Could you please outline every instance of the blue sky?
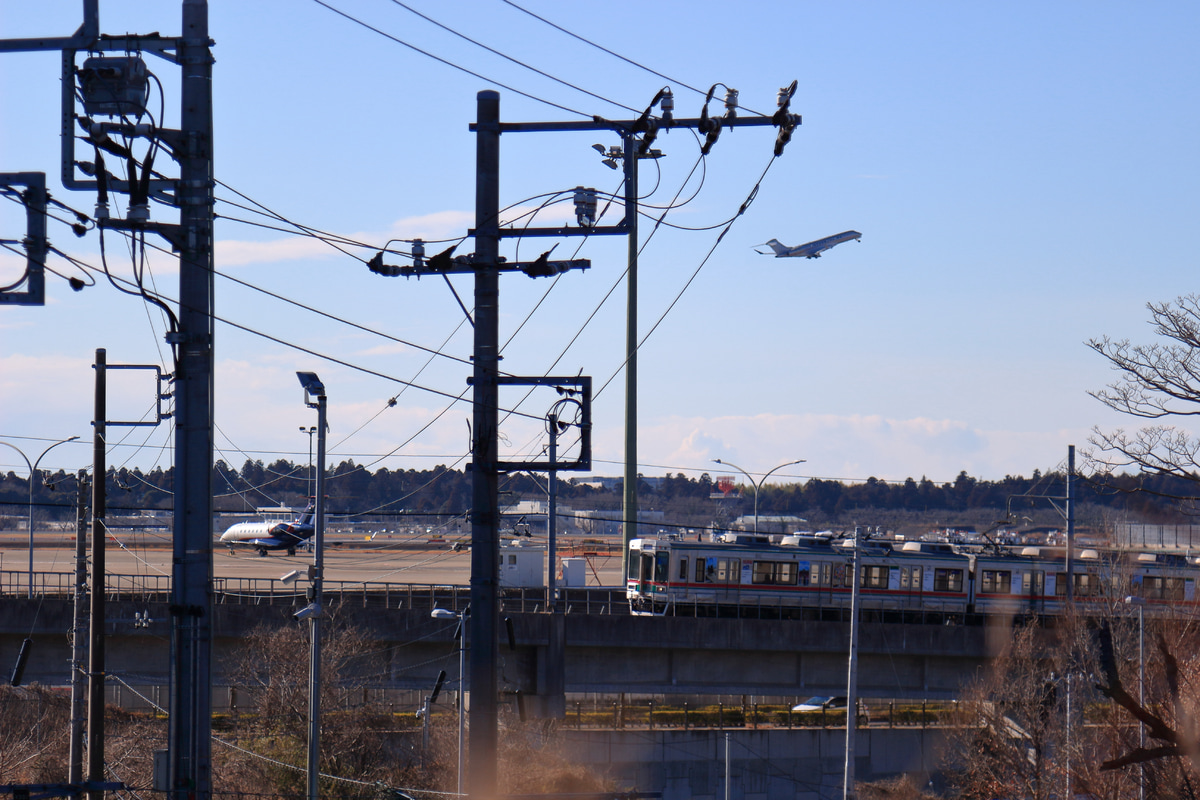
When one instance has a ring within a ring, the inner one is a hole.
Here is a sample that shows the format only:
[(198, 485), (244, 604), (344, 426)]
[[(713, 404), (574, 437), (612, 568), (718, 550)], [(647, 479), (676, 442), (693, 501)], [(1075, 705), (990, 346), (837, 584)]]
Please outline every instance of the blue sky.
[[(717, 457), (759, 474), (794, 458), (808, 461), (778, 476), (950, 480), (961, 470), (985, 479), (1055, 469), (1093, 427), (1131, 426), (1087, 395), (1115, 377), (1084, 342), (1101, 335), (1145, 341), (1150, 335), (1145, 304), (1191, 293), (1200, 168), (1198, 8), (1191, 4), (1053, 3), (558, 3), (518, 0), (520, 6), (671, 79), (667, 80), (570, 37), (500, 0), (410, 1), (408, 6), (497, 51), (629, 108), (643, 109), (662, 86), (672, 86), (678, 116), (697, 116), (710, 84), (733, 86), (744, 108), (771, 114), (779, 87), (799, 81), (792, 107), (804, 120), (747, 209), (700, 269), (720, 230), (658, 229), (642, 253), (639, 290), (642, 335), (673, 305), (640, 351), (640, 459), (643, 474), (718, 472)], [(629, 117), (631, 112), (535, 74), (442, 30), (390, 0), (330, 0), (328, 4), (485, 79), (466, 74), (307, 1), (211, 4), (217, 179), (291, 220), (381, 246), (390, 238), (450, 239), (464, 235), (474, 213), (475, 93), (497, 88), (506, 122)], [(384, 376), (329, 362), (220, 323), (217, 331), (216, 456), (238, 467), (247, 457), (307, 459), (307, 437), (296, 428), (314, 423), (293, 372), (314, 369), (330, 388), (330, 456), (392, 469), (463, 463), (470, 407), (399, 381), (457, 396), (465, 387), (471, 332), (444, 282), (373, 276), (362, 263), (313, 240), (235, 222), (263, 217), (218, 202), (217, 316)], [(104, 281), (77, 294), (51, 276), (45, 308), (0, 308), (0, 436), (34, 456), (55, 439), (90, 435), (93, 350), (106, 347), (110, 363), (166, 363), (162, 317)], [(621, 472), (626, 242), (614, 237), (582, 248), (593, 268), (551, 281), (507, 274), (500, 284), (504, 367), (514, 374), (589, 374), (596, 382), (596, 473)], [(58, 186), (58, 55), (0, 55), (0, 171), (47, 171), (55, 198), (86, 211), (95, 199)], [(501, 204), (532, 210), (543, 195), (583, 185), (616, 192), (620, 176), (601, 165), (592, 143), (616, 144), (611, 134), (506, 134), (501, 141)], [(702, 229), (732, 217), (772, 158), (773, 131), (744, 128), (724, 132), (667, 223)], [(699, 158), (693, 136), (678, 130), (659, 136), (662, 160), (641, 170), (647, 205), (667, 205)], [(2, 3), (0, 37), (66, 35), (80, 24), (80, 2)], [(179, 3), (101, 1), (101, 30), (177, 33)], [(122, 431), (108, 458), (115, 465), (169, 467), (170, 431), (165, 427)], [(850, 228), (864, 235), (816, 260), (770, 259), (751, 248), (772, 237), (793, 245)], [(517, 417), (501, 431), (509, 459), (536, 452), (544, 439), (535, 420)], [(113, 406), (136, 418), (148, 408), (149, 388), (129, 377), (112, 385)], [(52, 243), (99, 268), (99, 236), (76, 237), (56, 223)], [(178, 76), (171, 64), (149, 58), (166, 91), (166, 124), (178, 121)], [(170, 257), (152, 251), (148, 268), (163, 296), (175, 297), (177, 273)], [(42, 464), (74, 470), (91, 460), (89, 444), (57, 447)], [(124, 241), (106, 233), (109, 270), (128, 277), (131, 260)], [(506, 240), (503, 255), (530, 260), (550, 242)], [(3, 203), (0, 239), (21, 236), (20, 208)], [(225, 275), (349, 321), (366, 331), (282, 303)], [(568, 197), (535, 218), (546, 225), (574, 218)], [(518, 406), (529, 418), (544, 415), (553, 398), (536, 394)], [(0, 470), (24, 471), (15, 453), (0, 447)], [(0, 256), (0, 283), (18, 274), (14, 258)], [(460, 276), (454, 287), (469, 302), (472, 282)], [(554, 257), (566, 257), (581, 241), (562, 241)], [(172, 222), (174, 210), (158, 205), (153, 218)], [(414, 344), (455, 356), (432, 359)]]

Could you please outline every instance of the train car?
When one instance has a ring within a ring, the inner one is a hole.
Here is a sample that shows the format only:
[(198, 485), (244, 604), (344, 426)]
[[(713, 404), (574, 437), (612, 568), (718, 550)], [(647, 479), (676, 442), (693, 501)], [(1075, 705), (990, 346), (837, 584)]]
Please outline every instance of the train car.
[[(633, 614), (742, 615), (817, 618), (847, 610), (851, 602), (854, 542), (810, 535), (786, 536), (777, 544), (762, 535), (727, 533), (712, 541), (686, 541), (676, 536), (632, 541), (625, 590)], [(1066, 609), (1067, 581), (1065, 547), (963, 548), (950, 544), (912, 541), (900, 543), (865, 540), (859, 543), (860, 567), (859, 605), (866, 615), (886, 619), (889, 612), (935, 614), (947, 619), (966, 615), (1053, 617)], [(1073, 595), (1076, 606), (1086, 613), (1105, 613), (1128, 596), (1140, 597), (1149, 612), (1161, 615), (1200, 605), (1195, 592), (1200, 559), (1170, 553), (1134, 553), (1086, 548), (1073, 561)]]
[[(848, 608), (851, 602), (854, 546), (852, 541), (797, 535), (784, 537), (779, 544), (771, 544), (767, 537), (727, 532), (718, 541), (692, 542), (673, 537), (634, 540), (631, 544), (626, 589), (632, 612), (644, 614), (684, 613), (717, 615), (747, 608), (788, 617), (802, 616), (802, 612)], [(966, 611), (969, 597), (969, 557), (930, 545), (896, 548), (886, 543), (860, 542), (860, 607), (869, 611), (924, 611), (961, 614)]]

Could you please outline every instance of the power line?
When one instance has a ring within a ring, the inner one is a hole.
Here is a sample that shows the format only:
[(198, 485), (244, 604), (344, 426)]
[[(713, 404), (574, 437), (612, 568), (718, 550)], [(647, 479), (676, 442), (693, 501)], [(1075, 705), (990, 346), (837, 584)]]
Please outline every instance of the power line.
[(529, 99), (584, 118), (591, 118), (593, 115), (541, 98), (490, 78), (435, 55), (380, 29), (337, 8), (322, 0), (312, 0), (318, 4), (350, 21), (392, 41), (438, 62), (476, 78), (489, 82)]
[(416, 10), (399, 0), (392, 0), (392, 2), (413, 14), (442, 29), (491, 53), (576, 91), (636, 114), (641, 113), (635, 109), (582, 88), (543, 71), (486, 45), (459, 32)]
[[(563, 33), (639, 69), (643, 70), (676, 85), (683, 87), (701, 95), (707, 95), (707, 91), (670, 77), (594, 42), (559, 25), (519, 5), (511, 0), (503, 0), (506, 4)], [(754, 110), (739, 105), (738, 107), (757, 114)]]

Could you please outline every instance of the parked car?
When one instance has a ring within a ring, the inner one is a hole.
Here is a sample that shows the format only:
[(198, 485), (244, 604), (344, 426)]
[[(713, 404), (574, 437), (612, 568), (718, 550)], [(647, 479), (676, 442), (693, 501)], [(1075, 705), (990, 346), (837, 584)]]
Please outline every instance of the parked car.
[(814, 696), (792, 707), (792, 712), (810, 712), (828, 710), (845, 709), (847, 706), (847, 698), (843, 696)]

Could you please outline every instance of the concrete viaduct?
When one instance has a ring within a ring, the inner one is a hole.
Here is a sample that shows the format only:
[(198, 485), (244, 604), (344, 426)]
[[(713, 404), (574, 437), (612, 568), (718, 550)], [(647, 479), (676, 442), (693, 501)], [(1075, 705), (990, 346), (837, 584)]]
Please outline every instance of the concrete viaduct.
[[(562, 639), (566, 693), (625, 693), (631, 695), (746, 695), (786, 697), (845, 693), (849, 632), (847, 622), (629, 616), (618, 594), (594, 590), (573, 590), (566, 603), (567, 613), (548, 614), (527, 598), (505, 598), (502, 615), (511, 622), (511, 643), (505, 623), (500, 629), (501, 687), (536, 701), (553, 683), (551, 656), (555, 631)], [(865, 622), (859, 629), (859, 693), (864, 698), (950, 699), (1012, 636), (1007, 626)], [(439, 670), (445, 669), (452, 683), (457, 680), (458, 663), (453, 623), (430, 618), (431, 607), (463, 608), (467, 601), (466, 587), (408, 587), (408, 591), (326, 594), (330, 626), (351, 625), (372, 642), (381, 664), (374, 674), (382, 688), (423, 689), (431, 686)], [(130, 684), (165, 687), (169, 681), (170, 620), (164, 596), (136, 597), (110, 590), (106, 627), (107, 673)], [(10, 597), (0, 598), (0, 666), (7, 675), (25, 637), (34, 640), (24, 682), (64, 686), (69, 680), (72, 601), (67, 597)], [(305, 602), (301, 593), (219, 594), (214, 600), (213, 685), (225, 686), (231, 668), (245, 652), (245, 636), (259, 626), (304, 626), (291, 616)], [(135, 615), (147, 612), (151, 621), (147, 627), (135, 627)]]

